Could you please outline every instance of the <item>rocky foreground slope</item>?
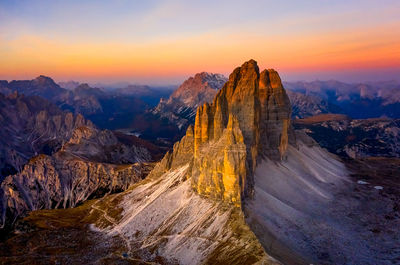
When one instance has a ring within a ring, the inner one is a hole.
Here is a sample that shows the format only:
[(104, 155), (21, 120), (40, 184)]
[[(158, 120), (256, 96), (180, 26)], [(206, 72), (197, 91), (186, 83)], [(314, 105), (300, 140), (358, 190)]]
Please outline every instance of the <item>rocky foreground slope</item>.
[[(387, 194), (380, 196), (379, 189), (364, 186), (356, 191), (358, 185), (351, 180), (349, 170), (338, 158), (319, 147), (309, 136), (293, 133), (290, 122), (290, 104), (278, 74), (273, 69), (260, 72), (255, 61), (251, 60), (234, 70), (228, 81), (218, 93), (211, 104), (205, 104), (198, 108), (194, 126), (188, 128), (186, 134), (162, 160), (144, 181), (137, 184), (127, 191), (88, 203), (75, 209), (54, 212), (42, 211), (33, 213), (18, 226), (23, 233), (10, 238), (0, 248), (4, 261), (20, 261), (17, 245), (40, 233), (45, 238), (38, 241), (39, 253), (46, 253), (46, 249), (54, 249), (52, 259), (64, 263), (82, 261), (96, 263), (224, 264), (394, 264), (400, 249), (396, 246), (400, 235), (393, 230), (400, 224), (399, 219), (394, 211), (396, 202)], [(75, 226), (84, 233), (78, 237), (85, 242), (78, 254), (68, 252), (59, 245), (72, 247), (74, 243), (63, 243), (54, 233), (71, 238), (65, 231), (70, 231), (76, 236)], [(38, 254), (24, 255), (23, 259), (38, 260)], [(39, 254), (43, 260), (49, 259), (45, 254)], [(40, 222), (47, 217), (48, 223)], [(380, 199), (371, 201), (367, 198)]]

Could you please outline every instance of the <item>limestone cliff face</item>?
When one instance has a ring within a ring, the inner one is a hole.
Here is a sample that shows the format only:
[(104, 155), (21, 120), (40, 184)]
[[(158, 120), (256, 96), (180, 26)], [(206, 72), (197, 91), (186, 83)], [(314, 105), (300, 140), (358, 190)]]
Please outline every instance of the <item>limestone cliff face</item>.
[[(254, 60), (250, 60), (234, 70), (228, 81), (218, 93), (211, 104), (206, 103), (197, 109), (193, 134), (193, 151), (190, 175), (192, 182), (192, 186), (198, 193), (209, 197), (224, 200), (240, 207), (243, 196), (252, 196), (254, 182), (253, 175), (258, 159), (267, 158), (277, 161), (283, 160), (289, 143), (295, 141), (290, 129), (290, 117), (291, 111), (290, 102), (283, 87), (278, 73), (274, 70), (265, 70), (260, 73), (257, 64)], [(167, 154), (165, 159), (169, 159), (170, 168), (174, 162), (174, 157), (178, 157), (181, 152), (178, 148), (174, 148), (173, 154)], [(191, 137), (193, 131), (189, 131), (187, 137)]]
[[(205, 155), (210, 151), (207, 147), (225, 137), (225, 130), (231, 127), (230, 121), (234, 121), (235, 130), (243, 136), (242, 140), (234, 143), (245, 147), (245, 153), (238, 156), (236, 152), (225, 152), (225, 160), (224, 165), (226, 174), (235, 175), (238, 180), (241, 194), (247, 196), (251, 196), (254, 182), (252, 175), (256, 165), (258, 157), (267, 157), (274, 160), (279, 160), (283, 158), (289, 142), (290, 108), (290, 103), (277, 72), (273, 70), (265, 70), (260, 73), (257, 64), (254, 60), (250, 60), (234, 70), (228, 81), (216, 96), (212, 104), (206, 104), (198, 108), (195, 125), (195, 138), (194, 163), (192, 178), (194, 186), (200, 194), (212, 194), (217, 197), (236, 187), (228, 185), (222, 187), (223, 193), (218, 189), (204, 189), (204, 183), (211, 180), (200, 176), (208, 175), (208, 167), (203, 165), (208, 164), (198, 159), (202, 157), (211, 157)], [(224, 194), (223, 198), (236, 203), (241, 197), (228, 198)], [(235, 161), (235, 167), (231, 168), (232, 164), (227, 161)], [(217, 184), (216, 178), (212, 178), (214, 184)], [(224, 148), (232, 144), (228, 142)]]
[(220, 200), (228, 201), (238, 206), (240, 206), (244, 184), (246, 181), (246, 147), (244, 143), (244, 139), (241, 131), (239, 127), (239, 121), (234, 115), (230, 115), (228, 121), (227, 127), (221, 133), (219, 138), (214, 141), (211, 141), (198, 143), (199, 139), (195, 139), (196, 146), (194, 152), (193, 168), (191, 173), (192, 181), (192, 187), (200, 194), (208, 196)]

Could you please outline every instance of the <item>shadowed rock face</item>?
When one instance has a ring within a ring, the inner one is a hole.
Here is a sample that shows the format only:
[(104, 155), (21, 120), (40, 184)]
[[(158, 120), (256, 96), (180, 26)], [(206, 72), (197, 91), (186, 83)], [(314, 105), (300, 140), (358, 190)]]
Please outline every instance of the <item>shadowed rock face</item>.
[(74, 130), (71, 137), (68, 142), (63, 145), (61, 150), (72, 154), (77, 157), (95, 162), (118, 164), (125, 164), (148, 161), (152, 160), (151, 155), (147, 149), (139, 144), (137, 145), (127, 145), (119, 141), (112, 131), (106, 130), (98, 130), (98, 129), (86, 126), (81, 126)]
[(1, 218), (0, 223), (1, 227), (13, 224), (17, 217), (24, 216), (30, 211), (40, 209), (48, 209), (73, 207), (89, 198), (102, 196), (107, 193), (126, 190), (129, 186), (144, 178), (153, 167), (143, 162), (151, 160), (151, 156), (147, 149), (137, 146), (127, 146), (119, 142), (111, 131), (100, 131), (95, 128), (82, 125), (74, 130), (69, 141), (62, 146), (61, 150), (50, 156), (42, 154), (31, 158), (21, 171), (14, 175), (8, 175), (0, 185), (1, 206), (0, 210)]
[[(192, 181), (192, 187), (200, 194), (230, 202), (240, 207), (243, 195), (251, 197), (254, 183), (253, 173), (257, 163), (257, 159), (265, 157), (278, 161), (284, 158), (289, 141), (294, 142), (294, 138), (290, 132), (290, 103), (277, 72), (273, 70), (265, 70), (260, 73), (257, 64), (254, 60), (250, 60), (234, 70), (228, 81), (218, 93), (211, 104), (206, 103), (197, 109), (194, 129), (189, 128), (183, 141), (190, 141), (193, 137), (193, 152), (191, 160), (192, 169), (189, 174)], [(167, 155), (164, 161), (167, 169), (173, 166), (174, 157), (179, 157), (180, 149), (175, 147), (173, 153)]]
[(8, 95), (15, 91), (26, 96), (39, 96), (48, 100), (55, 104), (63, 110), (82, 115), (87, 119), (89, 119), (100, 128), (107, 129), (114, 129), (130, 127), (134, 121), (136, 116), (145, 112), (149, 107), (148, 102), (152, 102), (151, 107), (155, 104), (165, 92), (161, 92), (157, 90), (149, 90), (150, 96), (139, 92), (135, 94), (124, 91), (108, 91), (101, 88), (91, 87), (87, 84), (81, 84), (74, 82), (60, 84), (72, 89), (66, 89), (55, 83), (50, 77), (40, 76), (32, 80), (18, 80), (9, 82), (0, 80), (0, 93)]
[(106, 130), (102, 131), (97, 129), (91, 121), (87, 120), (80, 114), (76, 115), (61, 110), (55, 105), (40, 97), (32, 96), (26, 96), (16, 93), (4, 96), (0, 93), (0, 122), (2, 125), (0, 132), (0, 177), (4, 177), (22, 170), (24, 164), (26, 164), (30, 158), (39, 154), (51, 155), (63, 148), (79, 156), (92, 161), (112, 163), (120, 164), (125, 163), (132, 163), (151, 159), (147, 150), (131, 145), (121, 143), (111, 131)]

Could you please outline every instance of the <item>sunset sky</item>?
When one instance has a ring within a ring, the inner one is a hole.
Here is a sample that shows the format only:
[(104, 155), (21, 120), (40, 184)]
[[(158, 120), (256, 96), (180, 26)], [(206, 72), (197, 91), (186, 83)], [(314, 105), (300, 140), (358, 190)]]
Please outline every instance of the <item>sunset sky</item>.
[(41, 74), (53, 77), (56, 81), (73, 80), (92, 82), (105, 82), (128, 81), (134, 83), (159, 84), (176, 84), (196, 72), (205, 71), (227, 74), (244, 61), (252, 58), (259, 62), (260, 68), (276, 68), (284, 80), (337, 79), (350, 82), (400, 79), (400, 0), (361, 1), (341, 0), (240, 1), (230, 0), (175, 1), (135, 0), (96, 1), (86, 0), (59, 1), (55, 0), (19, 1), (0, 0), (0, 79), (31, 79)]

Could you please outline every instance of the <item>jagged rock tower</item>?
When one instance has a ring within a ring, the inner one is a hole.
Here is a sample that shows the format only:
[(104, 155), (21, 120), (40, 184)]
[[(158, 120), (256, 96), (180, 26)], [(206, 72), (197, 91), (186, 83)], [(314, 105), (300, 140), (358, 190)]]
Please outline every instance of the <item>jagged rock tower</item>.
[(256, 61), (250, 60), (234, 70), (228, 81), (218, 93), (211, 104), (207, 103), (197, 109), (194, 128), (190, 126), (181, 141), (175, 144), (173, 152), (166, 155), (157, 168), (164, 170), (172, 168), (184, 162), (190, 162), (191, 166), (189, 173), (193, 189), (202, 195), (228, 202), (240, 207), (242, 199), (246, 196), (251, 197), (253, 193), (254, 179), (253, 174), (258, 160), (266, 158), (278, 161), (283, 159), (289, 142), (294, 142), (294, 137), (290, 130), (290, 117), (291, 111), (289, 99), (283, 87), (278, 73), (274, 70), (265, 70), (260, 73)]

